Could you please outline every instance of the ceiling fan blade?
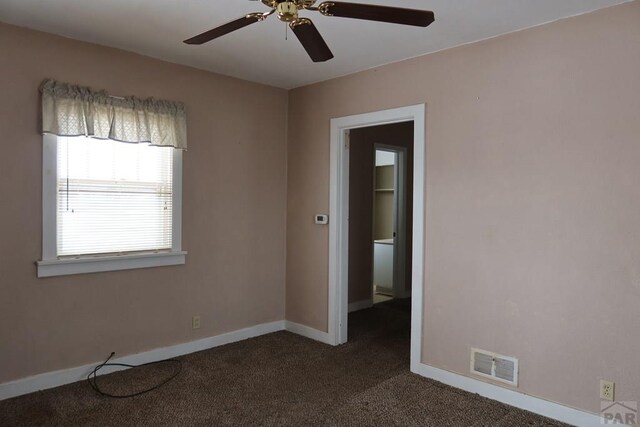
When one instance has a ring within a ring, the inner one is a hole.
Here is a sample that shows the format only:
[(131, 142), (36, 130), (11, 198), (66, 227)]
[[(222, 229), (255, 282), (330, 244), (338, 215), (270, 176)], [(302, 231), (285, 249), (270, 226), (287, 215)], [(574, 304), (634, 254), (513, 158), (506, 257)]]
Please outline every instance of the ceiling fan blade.
[(203, 33), (183, 41), (184, 43), (194, 45), (200, 45), (239, 29), (240, 29), (249, 25), (263, 20), (266, 18), (265, 14), (259, 13), (252, 13)]
[(306, 18), (300, 18), (290, 23), (290, 27), (313, 61), (314, 62), (324, 62), (333, 58), (334, 56), (312, 21)]
[(426, 27), (435, 21), (434, 13), (430, 11), (364, 4), (328, 1), (319, 5), (318, 9), (323, 15), (375, 21), (398, 24)]

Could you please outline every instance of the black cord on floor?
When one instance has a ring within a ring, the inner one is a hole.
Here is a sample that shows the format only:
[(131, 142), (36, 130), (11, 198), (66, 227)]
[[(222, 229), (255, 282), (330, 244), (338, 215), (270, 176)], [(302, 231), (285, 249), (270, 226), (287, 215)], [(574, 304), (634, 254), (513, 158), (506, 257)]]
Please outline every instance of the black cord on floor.
[[(103, 396), (114, 398), (128, 398), (140, 395), (157, 389), (172, 380), (179, 375), (182, 369), (182, 361), (177, 359), (169, 359), (136, 365), (117, 363), (108, 363), (111, 358), (116, 354), (113, 351), (108, 358), (102, 363), (95, 367), (91, 373), (87, 376), (87, 380), (92, 388), (98, 393)], [(99, 388), (97, 381), (97, 372), (105, 366), (116, 366), (132, 368), (153, 365), (164, 363), (174, 363), (178, 365), (178, 369), (173, 375), (156, 385), (148, 389), (137, 392), (132, 394), (120, 395), (111, 394), (103, 391)]]

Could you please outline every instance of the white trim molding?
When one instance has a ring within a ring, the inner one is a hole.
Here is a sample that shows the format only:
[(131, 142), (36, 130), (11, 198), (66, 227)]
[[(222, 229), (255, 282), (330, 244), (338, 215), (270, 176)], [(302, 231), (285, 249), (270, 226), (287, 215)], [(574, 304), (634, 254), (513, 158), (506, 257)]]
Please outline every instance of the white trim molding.
[[(407, 147), (403, 147), (380, 143), (374, 143), (373, 149), (376, 154), (380, 151), (390, 152), (394, 153), (395, 161), (391, 166), (395, 166), (394, 177), (394, 194), (393, 229), (395, 238), (393, 240), (392, 281), (392, 287), (391, 291), (394, 298), (404, 298), (407, 277), (406, 266), (406, 242), (407, 238), (406, 233), (406, 210), (407, 206), (406, 187), (407, 154), (408, 152)], [(372, 255), (372, 262), (375, 267), (375, 255)], [(372, 232), (372, 239), (375, 239), (375, 233)], [(375, 208), (373, 214), (375, 219)], [(414, 177), (408, 177), (412, 180)]]
[[(111, 362), (116, 363), (132, 364), (136, 365), (171, 358), (228, 344), (279, 331), (285, 330), (285, 320), (261, 324), (211, 337), (185, 343), (112, 359)], [(88, 374), (102, 361), (97, 361), (93, 363), (77, 367), (40, 374), (0, 384), (0, 400), (22, 395), (71, 383), (86, 379)], [(104, 368), (99, 375), (105, 374), (127, 368)]]
[(420, 363), (422, 343), (422, 319), (424, 259), (425, 175), (426, 170), (425, 137), (426, 108), (424, 104), (404, 107), (332, 119), (330, 125), (330, 214), (332, 218), (329, 229), (329, 271), (328, 332), (330, 342), (335, 345), (347, 342), (348, 316), (348, 238), (349, 216), (349, 129), (412, 121), (414, 125), (413, 225), (412, 276), (411, 365), (416, 366)]
[(478, 394), (484, 397), (566, 423), (582, 427), (601, 426), (601, 420), (600, 416), (516, 391), (441, 369), (420, 362), (412, 372), (462, 390)]
[(185, 259), (188, 252), (182, 251), (177, 252), (170, 251), (166, 252), (127, 254), (108, 256), (93, 256), (36, 261), (39, 279), (40, 278), (64, 275), (134, 269), (185, 264)]
[(366, 300), (358, 301), (357, 302), (349, 303), (348, 308), (348, 312), (350, 313), (373, 307), (373, 302), (370, 298)]
[(58, 173), (57, 169), (58, 137), (52, 134), (45, 133), (43, 137), (42, 180), (42, 259), (36, 262), (37, 268), (37, 276), (40, 278), (65, 275), (155, 267), (184, 264), (187, 252), (182, 250), (182, 201), (183, 149), (173, 149), (172, 192), (172, 249), (165, 251), (148, 251), (136, 253), (125, 253), (117, 255), (110, 254), (59, 258), (57, 252), (57, 203), (58, 191), (57, 187)]
[(328, 333), (312, 328), (308, 326), (286, 320), (285, 323), (285, 329), (288, 331), (326, 344), (333, 345), (333, 341)]

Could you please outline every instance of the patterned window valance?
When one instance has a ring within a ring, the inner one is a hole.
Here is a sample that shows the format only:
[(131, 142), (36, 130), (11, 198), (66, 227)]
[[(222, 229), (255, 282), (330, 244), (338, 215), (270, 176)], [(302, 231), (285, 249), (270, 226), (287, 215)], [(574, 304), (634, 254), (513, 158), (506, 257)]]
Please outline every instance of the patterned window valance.
[(104, 91), (95, 91), (89, 88), (59, 82), (52, 80), (45, 80), (42, 85), (42, 131), (60, 136), (86, 136), (135, 143), (146, 143), (159, 146), (170, 146), (181, 149), (187, 149), (186, 115), (184, 105), (178, 102), (130, 97), (122, 98), (113, 97)]

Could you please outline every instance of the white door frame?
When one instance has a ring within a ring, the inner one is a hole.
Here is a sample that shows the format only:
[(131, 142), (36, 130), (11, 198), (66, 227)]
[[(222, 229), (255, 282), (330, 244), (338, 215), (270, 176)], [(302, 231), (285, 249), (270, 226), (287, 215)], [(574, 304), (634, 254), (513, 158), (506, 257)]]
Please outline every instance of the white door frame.
[[(395, 154), (394, 175), (394, 195), (393, 218), (393, 230), (394, 234), (392, 274), (393, 280), (392, 284), (393, 298), (408, 298), (412, 293), (405, 290), (406, 276), (406, 186), (405, 180), (407, 156), (407, 147), (395, 146), (390, 144), (374, 143), (374, 175), (373, 179), (374, 205), (376, 196), (375, 189), (375, 152), (380, 151), (392, 152)], [(375, 208), (372, 204), (373, 217), (372, 236), (372, 245), (374, 244), (375, 234)], [(374, 255), (372, 252), (372, 279), (375, 264), (374, 259)], [(373, 285), (372, 288), (372, 300), (373, 302)]]
[(425, 104), (411, 106), (338, 118), (331, 120), (330, 151), (330, 205), (329, 250), (328, 329), (329, 341), (335, 345), (347, 342), (348, 299), (348, 289), (349, 165), (348, 134), (350, 129), (410, 121), (414, 122), (413, 228), (412, 271), (411, 349), (411, 370), (415, 372), (420, 367), (422, 340), (424, 265), (425, 174), (426, 170), (425, 143)]

